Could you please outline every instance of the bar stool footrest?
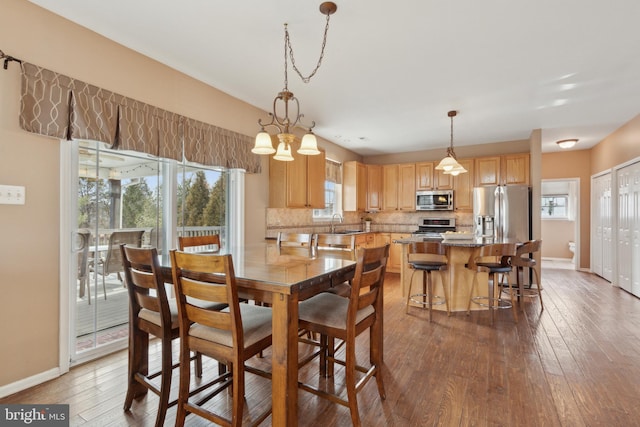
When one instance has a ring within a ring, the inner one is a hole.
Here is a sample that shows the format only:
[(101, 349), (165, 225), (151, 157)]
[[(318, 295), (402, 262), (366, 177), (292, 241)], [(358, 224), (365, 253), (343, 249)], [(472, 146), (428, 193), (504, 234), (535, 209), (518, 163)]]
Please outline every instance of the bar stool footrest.
[(496, 309), (507, 309), (513, 307), (511, 302), (506, 300), (495, 298), (491, 298), (483, 296), (472, 297), (471, 302), (472, 302), (480, 306), (489, 308), (489, 300), (494, 301), (490, 308)]
[[(428, 301), (418, 300), (413, 297), (421, 297), (428, 298), (428, 294), (412, 294), (410, 297), (410, 302), (421, 306), (426, 307), (430, 304), (429, 303)], [(432, 296), (432, 305), (441, 305), (446, 303), (445, 297), (437, 295)]]

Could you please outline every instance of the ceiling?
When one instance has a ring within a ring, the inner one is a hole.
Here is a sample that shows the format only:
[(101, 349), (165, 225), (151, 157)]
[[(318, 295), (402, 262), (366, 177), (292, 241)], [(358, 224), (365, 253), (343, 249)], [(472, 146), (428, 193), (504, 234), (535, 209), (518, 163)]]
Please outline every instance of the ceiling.
[[(542, 129), (543, 152), (557, 151), (556, 140), (577, 137), (580, 141), (573, 149), (590, 148), (640, 112), (640, 33), (637, 29), (640, 12), (638, 0), (550, 0), (528, 1), (498, 0), (463, 0), (457, 1), (413, 0), (398, 2), (363, 0), (336, 1), (339, 10), (332, 16), (324, 59), (318, 72), (307, 85), (290, 69), (288, 87), (298, 97), (305, 120), (316, 121), (315, 134), (364, 156), (424, 150), (449, 146), (450, 134), (449, 110), (459, 110), (454, 120), (454, 146), (527, 139), (533, 129)], [(38, 5), (266, 111), (271, 110), (274, 97), (284, 86), (284, 22), (288, 23), (295, 59), (303, 74), (309, 74), (318, 60), (326, 17), (319, 12), (320, 1), (300, 0), (223, 1), (209, 0), (29, 0)]]

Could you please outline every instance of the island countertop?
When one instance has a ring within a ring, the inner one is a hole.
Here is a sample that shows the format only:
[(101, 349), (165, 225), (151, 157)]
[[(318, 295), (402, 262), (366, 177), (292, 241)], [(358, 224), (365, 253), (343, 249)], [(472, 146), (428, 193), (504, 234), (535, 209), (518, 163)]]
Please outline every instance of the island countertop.
[(393, 243), (402, 244), (409, 244), (415, 242), (427, 241), (440, 242), (445, 246), (450, 247), (463, 247), (472, 248), (479, 247), (495, 243), (519, 243), (511, 239), (503, 239), (498, 241), (497, 239), (486, 237), (480, 237), (474, 236), (469, 239), (447, 239), (427, 237), (417, 234), (407, 238), (393, 240)]

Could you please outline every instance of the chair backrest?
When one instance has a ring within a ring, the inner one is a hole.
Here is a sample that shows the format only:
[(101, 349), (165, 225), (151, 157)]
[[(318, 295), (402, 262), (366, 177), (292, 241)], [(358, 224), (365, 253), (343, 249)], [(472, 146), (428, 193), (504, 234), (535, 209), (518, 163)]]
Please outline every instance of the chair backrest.
[(316, 234), (313, 239), (315, 255), (322, 256), (322, 253), (333, 254), (337, 254), (344, 253), (346, 259), (356, 260), (356, 252), (355, 235), (351, 234), (321, 234)]
[(479, 247), (474, 250), (471, 255), (468, 262), (468, 267), (475, 270), (482, 271), (486, 271), (483, 265), (499, 266), (506, 267), (510, 266), (510, 260), (516, 253), (516, 243), (496, 243)]
[(526, 267), (533, 267), (537, 265), (536, 260), (529, 256), (532, 254), (541, 251), (541, 240), (530, 240), (517, 247), (515, 256), (511, 258), (511, 263), (513, 266)]
[(417, 242), (413, 242), (409, 243), (407, 249), (408, 263), (417, 262), (441, 263), (446, 265), (448, 261), (446, 254), (446, 247), (439, 242), (433, 241), (421, 241)]
[(198, 236), (182, 236), (178, 237), (179, 251), (195, 252), (219, 252), (221, 248), (220, 236), (217, 233), (212, 235)]
[(384, 279), (387, 262), (389, 256), (390, 244), (384, 246), (371, 248), (363, 248), (359, 249), (356, 263), (356, 269), (351, 284), (351, 294), (349, 298), (349, 306), (347, 314), (347, 325), (352, 327), (355, 325), (358, 311), (370, 306), (377, 312), (382, 310), (382, 297)]
[[(187, 336), (191, 324), (200, 324), (219, 330), (222, 336), (232, 335), (230, 345), (225, 345), (220, 342), (207, 344), (213, 352), (230, 360), (237, 360), (232, 351), (239, 351), (244, 348), (244, 341), (235, 274), (231, 255), (199, 254), (170, 250), (173, 279), (176, 288), (181, 336)], [(217, 308), (207, 308), (203, 305), (194, 305), (195, 300), (228, 305), (229, 309), (222, 311)]]
[(113, 273), (124, 271), (123, 264), (122, 253), (120, 249), (120, 245), (124, 244), (135, 247), (141, 247), (144, 230), (121, 230), (121, 231), (113, 231), (109, 238), (109, 243), (107, 253), (105, 257), (102, 274), (106, 275)]
[[(171, 315), (167, 296), (159, 265), (157, 250), (153, 248), (142, 248), (121, 244), (119, 248), (121, 255), (125, 280), (129, 297), (131, 320), (134, 326), (139, 327), (158, 336), (161, 331), (153, 327), (157, 322), (149, 322), (145, 320), (155, 317), (160, 319), (160, 326), (168, 331), (176, 329), (178, 325), (171, 325)], [(147, 311), (142, 319), (138, 317), (142, 310)]]
[(312, 234), (300, 233), (289, 233), (279, 232), (277, 239), (277, 246), (281, 253), (305, 255), (311, 257), (313, 248), (312, 239)]

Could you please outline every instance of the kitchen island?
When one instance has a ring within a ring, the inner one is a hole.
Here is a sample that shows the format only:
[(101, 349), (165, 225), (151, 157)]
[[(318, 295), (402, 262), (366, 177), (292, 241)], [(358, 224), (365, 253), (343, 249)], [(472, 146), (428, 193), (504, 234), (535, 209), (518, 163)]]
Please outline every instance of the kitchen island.
[[(448, 260), (448, 269), (445, 273), (445, 283), (451, 312), (467, 310), (471, 287), (475, 273), (465, 267), (474, 249), (486, 245), (496, 243), (493, 238), (473, 237), (469, 239), (427, 239), (433, 241), (441, 241), (445, 247)], [(418, 234), (405, 239), (400, 239), (393, 242), (402, 245), (402, 258), (401, 281), (405, 299), (413, 279), (413, 292), (418, 293), (421, 288), (422, 274), (412, 274), (414, 270), (410, 266), (408, 260), (408, 244), (417, 241), (422, 241), (426, 239)], [(488, 295), (488, 273), (478, 273), (478, 285), (474, 292), (473, 296)], [(434, 295), (443, 295), (443, 284), (439, 274), (434, 274)], [(471, 310), (486, 310), (487, 308), (471, 303)], [(433, 308), (437, 310), (446, 310), (445, 305), (434, 305)]]

